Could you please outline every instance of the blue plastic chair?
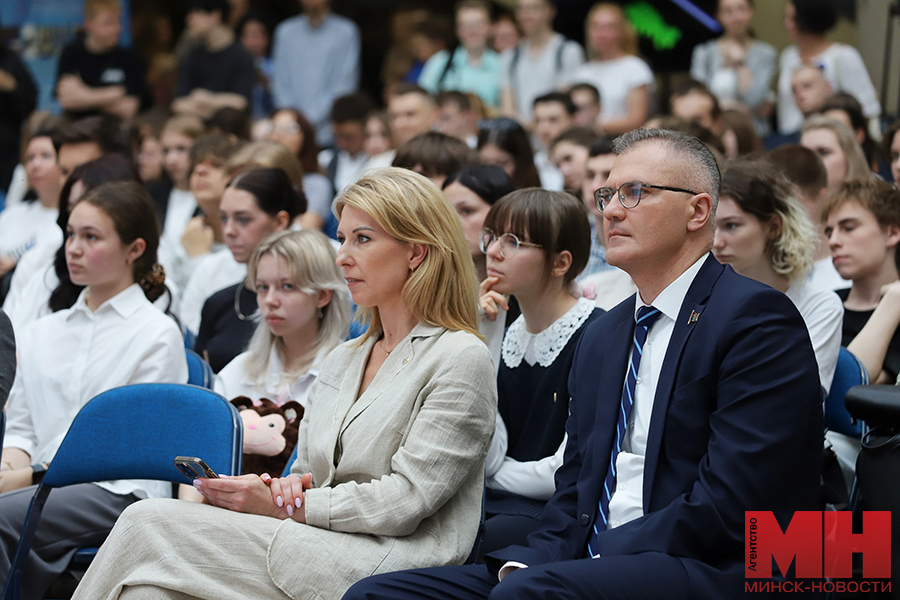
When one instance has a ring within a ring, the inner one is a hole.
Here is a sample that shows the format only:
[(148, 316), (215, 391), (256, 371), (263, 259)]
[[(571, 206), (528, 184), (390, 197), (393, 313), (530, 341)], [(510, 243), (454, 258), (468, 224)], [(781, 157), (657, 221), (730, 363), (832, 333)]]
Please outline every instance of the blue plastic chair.
[[(47, 498), (53, 488), (83, 483), (123, 479), (149, 479), (188, 484), (192, 483), (173, 464), (175, 456), (200, 456), (217, 474), (240, 475), (243, 437), (242, 421), (236, 408), (218, 394), (196, 386), (162, 383), (129, 385), (103, 392), (88, 402), (77, 415), (32, 499), (14, 559), (2, 595), (3, 600), (19, 600), (22, 592), (22, 579), (26, 562)], [(97, 443), (98, 431), (103, 433), (102, 443)]]
[(293, 464), (297, 457), (298, 447), (295, 445), (290, 457), (282, 473), (281, 477), (286, 477), (290, 474), (291, 468)]
[(196, 342), (196, 335), (191, 331), (185, 327), (184, 332), (184, 345), (185, 349), (189, 350), (193, 350)]
[(201, 356), (191, 349), (185, 349), (188, 368), (188, 384), (209, 389), (213, 389), (215, 377), (215, 374), (211, 367)]
[(844, 398), (848, 390), (857, 385), (865, 385), (869, 383), (868, 373), (864, 365), (849, 351), (844, 347), (840, 347), (837, 364), (830, 391), (825, 400), (825, 409), (824, 420), (826, 428), (848, 436), (860, 438), (862, 432), (861, 423), (853, 419), (845, 407)]

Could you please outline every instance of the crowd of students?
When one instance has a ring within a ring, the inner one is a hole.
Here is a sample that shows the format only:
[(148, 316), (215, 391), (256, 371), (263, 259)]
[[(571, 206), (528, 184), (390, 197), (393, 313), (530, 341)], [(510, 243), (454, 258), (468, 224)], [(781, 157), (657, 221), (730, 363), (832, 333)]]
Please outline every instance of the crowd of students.
[[(787, 296), (804, 321), (815, 357), (823, 399), (829, 391), (842, 345), (859, 358), (874, 383), (900, 383), (900, 190), (900, 120), (882, 132), (878, 100), (857, 50), (826, 38), (838, 16), (829, 3), (788, 0), (784, 25), (793, 43), (781, 53), (752, 35), (753, 0), (719, 0), (717, 16), (724, 34), (693, 49), (691, 78), (660, 99), (651, 66), (637, 55), (637, 37), (619, 5), (599, 2), (585, 18), (585, 48), (553, 30), (556, 8), (552, 0), (516, 0), (514, 14), (498, 14), (486, 0), (462, 0), (455, 6), (456, 43), (441, 46), (431, 17), (412, 27), (410, 63), (402, 76), (385, 80), (384, 109), (359, 89), (360, 35), (356, 24), (331, 12), (329, 0), (300, 0), (304, 13), (275, 26), (252, 9), (236, 19), (226, 0), (191, 0), (172, 104), (160, 106), (138, 55), (119, 45), (119, 0), (85, 0), (83, 33), (60, 56), (55, 92), (63, 115), (34, 112), (34, 85), (11, 50), (0, 58), (0, 136), (21, 141), (21, 153), (0, 153), (0, 186), (6, 189), (0, 220), (0, 294), (19, 346), (0, 472), (0, 581), (5, 579), (31, 494), (79, 408), (101, 391), (134, 382), (186, 382), (185, 344), (201, 354), (217, 374), (215, 389), (227, 398), (296, 402), (305, 409), (293, 478), (258, 475), (197, 485), (208, 505), (311, 524), (289, 536), (270, 524), (228, 543), (264, 551), (246, 568), (268, 574), (242, 592), (305, 597), (319, 562), (293, 573), (291, 553), (314, 544), (334, 547), (332, 573), (314, 589), (334, 598), (385, 560), (395, 569), (462, 562), (471, 546), (483, 478), (486, 553), (526, 542), (554, 493), (569, 439), (570, 373), (581, 337), (591, 324), (639, 291), (639, 281), (617, 261), (607, 262), (606, 210), (615, 200), (627, 211), (658, 191), (702, 195), (693, 182), (633, 180), (607, 184), (619, 154), (614, 138), (641, 128), (661, 128), (698, 141), (722, 172), (710, 228), (714, 259)], [(40, 598), (79, 546), (101, 544), (128, 505), (172, 494), (145, 481), (75, 485), (48, 503), (26, 580), (26, 597)], [(169, 550), (168, 514), (190, 519), (210, 535), (222, 525), (215, 517), (168, 502), (129, 511), (113, 535), (113, 548), (126, 544), (136, 523), (153, 523), (154, 546), (137, 559), (118, 549), (103, 552), (81, 597), (108, 597), (154, 574), (145, 569)], [(828, 432), (849, 481), (860, 442)], [(171, 589), (196, 597), (226, 597), (208, 580)], [(349, 343), (351, 312), (366, 326), (360, 339)], [(352, 547), (369, 558), (352, 562), (341, 545)], [(235, 516), (234, 528), (253, 527)]]

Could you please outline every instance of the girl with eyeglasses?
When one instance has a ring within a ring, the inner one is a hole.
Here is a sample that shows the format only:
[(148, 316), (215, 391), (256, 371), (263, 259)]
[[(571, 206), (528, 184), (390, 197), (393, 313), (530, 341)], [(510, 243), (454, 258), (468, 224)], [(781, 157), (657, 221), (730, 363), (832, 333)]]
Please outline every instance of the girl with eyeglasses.
[(493, 205), (486, 218), (481, 244), (486, 255), (487, 277), (482, 284), (481, 307), (489, 318), (496, 318), (499, 307), (508, 308), (507, 296), (512, 295), (518, 301), (522, 314), (508, 329), (503, 340), (498, 375), (498, 414), (494, 438), (486, 463), (486, 530), (484, 552), (523, 542), (535, 527), (545, 504), (555, 491), (554, 473), (562, 462), (566, 438), (564, 429), (568, 413), (567, 379), (577, 342), (586, 326), (603, 312), (587, 299), (573, 297), (570, 286), (587, 263), (590, 250), (590, 229), (582, 203), (567, 193), (530, 188), (510, 193)]

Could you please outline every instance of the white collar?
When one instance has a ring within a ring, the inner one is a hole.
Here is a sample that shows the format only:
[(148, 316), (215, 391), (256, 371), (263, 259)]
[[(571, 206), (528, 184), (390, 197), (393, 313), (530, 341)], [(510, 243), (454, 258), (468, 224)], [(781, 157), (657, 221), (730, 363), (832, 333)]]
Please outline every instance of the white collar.
[[(701, 267), (711, 254), (707, 252), (677, 278), (658, 294), (652, 305), (672, 321), (676, 321), (687, 293)], [(636, 295), (634, 314), (636, 322), (639, 308), (646, 306), (639, 291)]]
[(124, 318), (128, 318), (143, 306), (148, 301), (142, 289), (136, 282), (129, 286), (99, 306), (96, 311), (92, 311), (87, 305), (85, 299), (87, 288), (82, 291), (72, 308), (72, 314), (78, 312), (82, 312), (90, 314), (98, 314), (102, 311), (111, 309)]
[(508, 368), (515, 368), (519, 366), (525, 355), (530, 343), (533, 343), (533, 350), (538, 364), (543, 367), (548, 367), (554, 362), (573, 335), (588, 318), (595, 308), (594, 301), (584, 298), (579, 298), (575, 305), (543, 331), (536, 334), (528, 332), (525, 325), (524, 316), (520, 315), (507, 330), (502, 343), (502, 358)]

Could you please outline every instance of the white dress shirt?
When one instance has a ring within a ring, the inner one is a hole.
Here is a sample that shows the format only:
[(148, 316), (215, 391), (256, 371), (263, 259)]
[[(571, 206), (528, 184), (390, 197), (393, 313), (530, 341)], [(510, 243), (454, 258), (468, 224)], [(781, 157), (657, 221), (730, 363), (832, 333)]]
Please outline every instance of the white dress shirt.
[[(102, 392), (122, 385), (147, 382), (187, 382), (187, 367), (181, 333), (175, 322), (150, 303), (139, 286), (135, 283), (92, 311), (86, 306), (84, 291), (73, 307), (39, 318), (17, 336), (19, 359), (16, 376), (7, 407), (9, 419), (4, 446), (18, 448), (28, 453), (34, 463), (52, 461), (77, 412), (92, 398)], [(98, 483), (100, 487), (117, 494), (139, 493), (151, 497), (165, 497), (171, 494), (170, 483), (121, 480)], [(102, 443), (102, 432), (98, 431), (98, 443)]]
[(183, 289), (188, 280), (192, 266), (190, 257), (181, 240), (185, 229), (196, 211), (198, 206), (192, 193), (187, 190), (181, 190), (173, 188), (169, 196), (164, 225), (160, 238), (158, 254), (160, 264), (165, 268), (167, 277), (176, 281), (179, 288)]
[(291, 384), (283, 381), (284, 366), (274, 347), (270, 356), (269, 369), (262, 384), (248, 371), (247, 364), (249, 352), (240, 353), (217, 374), (214, 385), (214, 390), (229, 400), (243, 395), (255, 402), (263, 398), (269, 399), (280, 406), (291, 399), (306, 407), (308, 394), (319, 372), (319, 367), (328, 353), (324, 352), (317, 357), (312, 367)]
[[(634, 402), (630, 416), (628, 429), (621, 451), (616, 459), (617, 483), (609, 504), (609, 527), (613, 528), (643, 516), (642, 492), (645, 454), (656, 387), (677, 317), (689, 289), (701, 267), (709, 256), (707, 252), (657, 296), (652, 305), (662, 313), (650, 329), (643, 349), (641, 361), (638, 369)], [(528, 568), (524, 564), (509, 560), (498, 572), (500, 580), (517, 568)], [(636, 321), (638, 310), (645, 305), (638, 292), (633, 315)]]
[[(616, 460), (616, 486), (609, 503), (609, 528), (613, 528), (643, 516), (643, 485), (644, 463), (654, 399), (660, 374), (675, 324), (687, 293), (701, 267), (709, 255), (705, 254), (658, 295), (651, 305), (662, 313), (650, 329), (642, 353), (637, 375), (634, 401), (625, 438)], [(634, 312), (636, 321), (638, 309), (647, 305), (637, 294)]]
[(238, 263), (228, 248), (224, 248), (206, 255), (199, 259), (184, 290), (180, 304), (179, 317), (183, 325), (195, 334), (199, 332), (202, 309), (207, 299), (217, 291), (241, 282), (246, 278), (247, 270), (246, 264)]

